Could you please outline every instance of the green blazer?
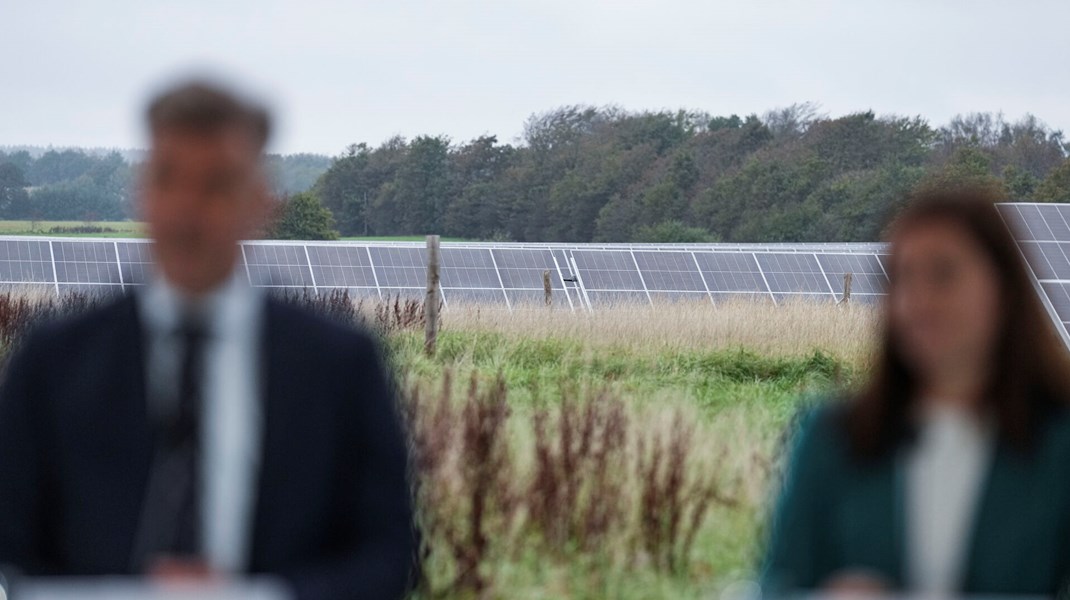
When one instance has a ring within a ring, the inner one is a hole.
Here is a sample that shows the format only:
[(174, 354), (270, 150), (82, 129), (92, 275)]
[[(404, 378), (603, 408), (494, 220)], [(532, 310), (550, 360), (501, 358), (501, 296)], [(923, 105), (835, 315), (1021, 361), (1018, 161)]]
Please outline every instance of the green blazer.
[[(898, 590), (904, 588), (906, 539), (903, 472), (895, 456), (863, 462), (850, 455), (845, 430), (836, 407), (824, 407), (804, 416), (794, 437), (780, 495), (776, 503), (762, 569), (762, 589), (771, 595), (817, 589), (831, 576), (846, 569), (868, 572), (882, 577)], [(1055, 415), (1040, 432), (1034, 448), (1027, 454), (997, 441), (972, 529), (960, 593), (983, 595), (1063, 595), (1070, 577), (1070, 414)]]

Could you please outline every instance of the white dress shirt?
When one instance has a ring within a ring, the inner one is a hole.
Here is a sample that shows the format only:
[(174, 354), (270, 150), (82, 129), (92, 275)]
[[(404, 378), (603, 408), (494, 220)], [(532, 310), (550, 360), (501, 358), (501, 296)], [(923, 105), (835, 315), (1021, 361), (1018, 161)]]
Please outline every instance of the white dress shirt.
[(254, 502), (259, 469), (262, 420), (260, 380), (263, 296), (235, 275), (213, 292), (190, 301), (161, 278), (155, 279), (138, 297), (139, 313), (147, 335), (147, 389), (150, 415), (157, 416), (169, 408), (165, 403), (177, 401), (181, 340), (174, 335), (184, 308), (194, 310), (205, 317), (208, 334), (204, 347), (204, 369), (201, 381), (203, 444), (201, 450), (203, 484), (201, 501), (202, 533), (204, 557), (212, 568), (226, 573), (241, 572), (248, 564)]
[(911, 591), (941, 595), (955, 595), (964, 574), (975, 516), (991, 461), (993, 440), (992, 430), (974, 415), (952, 407), (934, 406), (923, 420), (916, 443), (907, 454), (905, 475), (907, 527), (907, 584)]

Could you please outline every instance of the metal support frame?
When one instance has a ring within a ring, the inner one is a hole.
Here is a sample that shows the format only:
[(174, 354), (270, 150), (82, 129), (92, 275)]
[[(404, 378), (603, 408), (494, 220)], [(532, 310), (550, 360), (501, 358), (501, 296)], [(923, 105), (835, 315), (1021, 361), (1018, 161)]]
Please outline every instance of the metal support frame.
[(631, 258), (641, 283), (642, 283), (644, 292), (645, 292), (649, 305), (653, 306), (653, 301), (648, 288), (646, 284), (645, 279), (642, 274), (642, 270), (640, 269), (636, 258), (634, 254), (634, 250), (628, 250), (628, 254)]
[(716, 303), (713, 298), (712, 293), (700, 265), (697, 260), (696, 252), (692, 251), (689, 253), (695, 265), (706, 292), (707, 296), (711, 303), (716, 306)]
[(314, 294), (318, 297), (318, 288), (309, 253), (307, 245), (303, 245), (302, 248), (312, 283)]

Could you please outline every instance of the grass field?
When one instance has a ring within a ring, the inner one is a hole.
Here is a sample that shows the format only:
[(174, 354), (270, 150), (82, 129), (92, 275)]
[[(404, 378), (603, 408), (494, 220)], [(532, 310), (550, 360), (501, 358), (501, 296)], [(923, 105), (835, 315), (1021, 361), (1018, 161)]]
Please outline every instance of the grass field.
[(745, 303), (714, 308), (709, 305), (617, 308), (584, 315), (535, 309), (516, 311), (458, 309), (446, 311), (436, 358), (424, 357), (422, 333), (411, 329), (390, 335), (395, 363), (404, 376), (416, 443), (422, 523), (428, 544), (422, 597), (599, 598), (708, 598), (725, 585), (752, 577), (778, 445), (790, 420), (806, 395), (852, 384), (866, 368), (874, 323), (872, 308), (801, 304), (777, 307)]
[[(362, 241), (364, 242), (375, 241), (425, 242), (426, 236), (348, 236), (339, 238), (340, 240), (349, 241)], [(444, 242), (455, 242), (470, 241), (463, 238), (445, 237), (439, 239)]]
[[(860, 305), (756, 304), (622, 306), (589, 313), (537, 308), (451, 308), (444, 311), (436, 354), (425, 355), (421, 305), (414, 302), (354, 304), (345, 296), (304, 296), (296, 300), (338, 318), (361, 321), (382, 333), (399, 380), (401, 406), (413, 449), (413, 484), (423, 545), (423, 574), (415, 598), (674, 598), (710, 598), (732, 584), (753, 578), (780, 447), (792, 418), (810, 397), (854, 384), (866, 372), (876, 319), (872, 308)], [(0, 294), (0, 356), (16, 343), (28, 323), (86, 309), (85, 298)]]
[[(123, 238), (144, 237), (143, 224), (135, 221), (96, 221), (92, 222), (76, 221), (33, 221), (1, 220), (0, 225), (0, 235), (40, 235), (70, 237), (118, 237)], [(52, 232), (53, 228), (74, 229), (72, 228), (97, 227), (107, 230), (115, 230), (99, 233), (58, 233)]]
[[(136, 221), (96, 221), (92, 222), (74, 221), (36, 221), (0, 220), (0, 235), (12, 235), (105, 238), (136, 238), (145, 237), (144, 224)], [(423, 242), (426, 236), (355, 236), (339, 238), (342, 240), (371, 242), (378, 241), (410, 241)], [(85, 227), (102, 228), (105, 232), (93, 233), (65, 232), (54, 232), (53, 228), (72, 229)], [(441, 241), (466, 241), (461, 238), (452, 238), (444, 237)]]

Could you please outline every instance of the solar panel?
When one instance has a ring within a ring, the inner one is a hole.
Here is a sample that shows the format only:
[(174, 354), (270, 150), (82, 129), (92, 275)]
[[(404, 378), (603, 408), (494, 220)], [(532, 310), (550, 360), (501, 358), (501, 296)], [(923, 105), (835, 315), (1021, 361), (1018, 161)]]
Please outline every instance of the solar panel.
[(426, 255), (423, 249), (416, 247), (370, 247), (369, 250), (375, 274), (382, 288), (425, 288), (427, 276)]
[(769, 289), (754, 255), (750, 253), (718, 252), (719, 253), (703, 252), (694, 254), (705, 283), (713, 295), (714, 300), (741, 297), (750, 297), (757, 293), (768, 297)]
[(51, 262), (51, 255), (49, 247), (49, 242), (24, 240), (5, 240), (0, 243), (0, 260), (5, 261), (44, 261)]
[[(576, 310), (610, 305), (682, 302), (717, 303), (735, 300), (832, 301), (839, 297), (845, 272), (853, 274), (852, 299), (860, 303), (877, 302), (885, 291), (884, 244), (711, 244), (689, 245), (616, 244), (535, 244), (445, 243), (442, 248), (443, 301), (447, 305), (544, 306), (543, 273), (549, 270), (554, 308)], [(241, 270), (254, 285), (288, 293), (347, 290), (353, 298), (424, 300), (426, 280), (426, 251), (422, 243), (396, 242), (354, 243), (253, 241), (243, 244)], [(149, 282), (153, 270), (151, 244), (144, 240), (83, 240), (0, 237), (0, 286), (28, 286), (59, 293), (70, 291), (111, 293)], [(1070, 282), (1070, 205), (1006, 205), (999, 210), (1023, 232), (1020, 243), (1045, 297), (1058, 294), (1062, 287), (1039, 284)]]
[(779, 301), (787, 294), (798, 294), (808, 299), (829, 299), (824, 295), (831, 295), (831, 288), (815, 256), (811, 254), (761, 253), (755, 255), (771, 291)]
[[(446, 305), (480, 304), (545, 306), (543, 272), (549, 272), (554, 307), (576, 310), (616, 304), (729, 301), (736, 298), (789, 300), (834, 298), (828, 286), (850, 271), (855, 275), (855, 297), (864, 302), (884, 290), (879, 260), (873, 253), (885, 249), (880, 244), (722, 245), (507, 244), (449, 243), (441, 247), (443, 300)], [(424, 299), (426, 282), (426, 250), (422, 243), (392, 242), (359, 243), (253, 241), (242, 244), (240, 272), (252, 285), (287, 294), (347, 290), (353, 298)], [(145, 240), (83, 240), (35, 238), (0, 238), (0, 284), (49, 286), (52, 291), (118, 291), (149, 282), (153, 272), (152, 244)]]
[(64, 241), (52, 243), (56, 282), (62, 284), (66, 283), (89, 284), (107, 284), (120, 285), (119, 265), (114, 242), (88, 241)]
[(1031, 205), (1020, 205), (1015, 207), (1019, 213), (1019, 222), (1029, 234), (1029, 239), (1038, 240), (1052, 240), (1056, 239), (1054, 234), (1048, 226), (1038, 207)]
[(541, 293), (543, 289), (543, 271), (549, 271), (551, 276), (551, 289), (560, 290), (564, 288), (564, 284), (558, 271), (559, 264), (555, 262), (553, 254), (549, 249), (531, 249), (500, 248), (490, 250), (496, 264), (503, 286), (508, 290), (536, 290)]
[(1018, 240), (1020, 250), (1035, 279), (1038, 292), (1065, 341), (1070, 345), (1070, 271), (1070, 205), (1004, 204), (999, 207), (1000, 212)]
[(294, 245), (244, 244), (243, 251), (250, 280), (253, 286), (272, 287), (313, 287), (311, 272), (304, 246)]
[(887, 284), (887, 277), (876, 255), (852, 254), (819, 254), (815, 255), (831, 286), (838, 294), (842, 293), (846, 273), (852, 274), (851, 283), (852, 297), (870, 295), (883, 295)]
[(1059, 320), (1064, 323), (1070, 322), (1070, 283), (1058, 282), (1045, 282), (1041, 284), (1051, 302), (1052, 306)]
[(676, 252), (634, 251), (633, 255), (641, 273), (647, 289), (651, 291), (700, 292), (706, 293), (708, 291), (693, 254), (689, 252)]
[(630, 251), (597, 251), (575, 250), (572, 255), (581, 274), (583, 286), (588, 290), (623, 291), (640, 291), (645, 289), (644, 283), (639, 273), (635, 260)]
[(1059, 247), (1059, 243), (1046, 243), (1030, 241), (1020, 241), (1019, 246), (1025, 258), (1038, 280), (1058, 279), (1057, 272), (1061, 271), (1065, 273), (1070, 267), (1070, 263)]
[(306, 247), (313, 277), (317, 287), (340, 288), (348, 288), (361, 297), (378, 296), (378, 285), (371, 263), (371, 258), (366, 247), (325, 246), (310, 245)]
[(52, 260), (48, 243), (31, 241), (0, 241), (0, 282), (11, 283), (38, 282), (54, 282), (54, 274), (52, 268)]
[(116, 242), (121, 277), (124, 285), (142, 285), (148, 283), (152, 276), (153, 266), (153, 259), (150, 243), (136, 242)]
[(1039, 212), (1052, 235), (1054, 240), (1066, 241), (1070, 241), (1070, 223), (1067, 219), (1067, 210), (1065, 205), (1054, 205), (1046, 204), (1036, 206)]
[[(440, 271), (441, 283), (444, 288), (490, 289), (502, 290), (502, 282), (499, 278), (491, 252), (487, 249), (467, 249), (441, 248), (440, 253)], [(505, 297), (499, 293), (500, 298)], [(426, 269), (424, 275), (426, 280)]]

